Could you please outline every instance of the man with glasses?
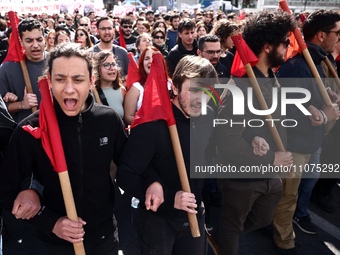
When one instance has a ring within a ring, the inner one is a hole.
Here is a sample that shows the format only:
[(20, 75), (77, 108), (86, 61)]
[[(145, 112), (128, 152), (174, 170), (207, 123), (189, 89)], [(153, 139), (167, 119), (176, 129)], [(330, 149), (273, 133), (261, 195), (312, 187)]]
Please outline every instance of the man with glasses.
[(209, 34), (207, 35), (201, 36), (199, 40), (197, 54), (202, 57), (208, 59), (213, 66), (214, 66), (216, 71), (217, 71), (219, 78), (229, 78), (230, 76), (229, 70), (219, 61), (222, 51), (219, 37), (215, 35), (211, 35)]
[(123, 48), (114, 44), (113, 45), (113, 40), (115, 32), (114, 26), (113, 25), (113, 21), (108, 17), (103, 17), (98, 20), (96, 24), (98, 31), (98, 35), (100, 39), (99, 43), (89, 49), (89, 51), (96, 52), (98, 52), (104, 50), (112, 50), (112, 51), (117, 59), (118, 64), (122, 71), (122, 77), (126, 76), (128, 68), (129, 60), (127, 55), (127, 51)]
[(71, 41), (74, 41), (75, 35), (75, 29), (73, 27), (73, 18), (71, 14), (65, 14), (65, 22), (66, 26), (69, 30), (71, 35), (70, 34)]
[[(306, 116), (292, 105), (288, 105), (286, 118), (299, 120), (299, 124), (296, 127), (287, 129), (288, 144), (287, 149), (293, 152), (293, 158), (295, 166), (300, 166), (304, 169), (308, 169), (308, 164), (318, 164), (320, 161), (321, 146), (323, 146), (324, 134), (329, 131), (329, 124), (338, 119), (340, 114), (338, 105), (329, 106), (325, 106), (311, 72), (306, 61), (302, 55), (298, 54), (282, 65), (278, 72), (278, 76), (282, 87), (294, 87), (307, 89), (311, 94), (311, 98), (306, 106), (313, 116)], [(319, 176), (318, 171), (301, 173), (301, 171), (296, 173), (296, 178), (291, 178), (283, 179), (284, 189), (283, 196), (277, 207), (274, 219), (274, 226), (275, 228), (274, 239), (280, 254), (297, 254), (294, 241), (295, 237), (292, 221), (304, 232), (310, 234), (316, 234), (316, 230), (307, 211), (307, 207), (311, 194), (313, 188)], [(339, 42), (340, 26), (340, 14), (327, 10), (318, 10), (309, 15), (303, 26), (303, 34), (311, 56), (321, 78), (333, 78), (325, 75), (329, 72), (327, 66), (323, 72), (323, 62), (334, 50), (335, 45)], [(291, 93), (290, 99), (300, 97), (298, 95)], [(333, 79), (324, 79), (326, 87), (327, 82)], [(301, 180), (301, 175), (309, 178)], [(332, 101), (336, 98), (332, 96)]]
[(57, 15), (56, 22), (55, 26), (62, 25), (66, 24), (65, 23), (65, 20), (64, 15), (59, 15), (58, 17)]
[[(128, 52), (132, 52), (135, 55), (137, 51), (136, 44), (136, 40), (137, 40), (136, 36), (133, 35), (133, 22), (131, 18), (126, 16), (127, 17), (122, 18), (120, 22), (121, 32), (121, 33), (117, 39), (116, 39), (119, 43), (119, 45), (125, 48)], [(121, 44), (122, 38), (125, 42), (125, 46)]]

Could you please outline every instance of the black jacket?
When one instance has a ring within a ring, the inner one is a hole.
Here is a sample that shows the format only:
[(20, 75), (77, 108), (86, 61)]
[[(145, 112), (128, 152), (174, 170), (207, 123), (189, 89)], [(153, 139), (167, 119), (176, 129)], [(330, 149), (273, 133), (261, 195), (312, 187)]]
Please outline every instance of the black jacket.
[[(287, 129), (288, 143), (288, 150), (294, 152), (305, 154), (310, 154), (314, 152), (322, 145), (324, 134), (324, 125), (318, 126), (312, 126), (309, 117), (304, 115), (295, 105), (289, 104), (287, 106), (287, 119), (294, 119), (298, 121), (297, 127)], [(307, 89), (311, 94), (311, 99), (307, 102), (303, 104), (306, 109), (311, 105), (321, 110), (323, 106), (323, 101), (315, 81), (306, 61), (302, 55), (298, 54), (283, 64), (278, 71), (278, 78), (282, 87), (295, 87)], [(319, 46), (307, 42), (307, 44), (309, 51), (321, 78), (324, 78), (321, 62), (326, 58), (327, 53)], [(292, 99), (301, 97), (301, 94), (297, 93), (289, 93), (287, 98)]]
[(182, 43), (180, 38), (178, 38), (178, 42), (176, 46), (173, 47), (169, 53), (167, 58), (166, 59), (167, 64), (170, 77), (172, 77), (173, 74), (177, 64), (185, 55), (197, 55), (197, 51), (198, 47), (197, 44), (197, 40), (194, 40), (193, 45), (193, 49), (189, 51), (185, 49), (184, 45)]
[[(187, 215), (185, 211), (174, 209), (174, 200), (176, 192), (182, 190), (179, 180), (178, 172), (172, 146), (168, 127), (165, 121), (160, 120), (139, 125), (131, 130), (131, 135), (124, 149), (118, 169), (117, 174), (117, 181), (119, 186), (124, 190), (140, 200), (139, 206), (144, 209), (145, 195), (146, 190), (151, 183), (157, 181), (162, 184), (164, 193), (164, 202), (159, 208), (155, 214), (167, 218), (187, 221)], [(177, 107), (173, 105), (175, 119), (182, 151), (188, 176), (190, 176), (189, 169), (193, 170), (195, 165), (202, 165), (204, 161), (205, 148), (209, 140), (212, 129), (212, 114), (195, 118), (186, 118), (183, 114)], [(190, 179), (191, 192), (195, 194), (197, 205), (200, 205), (204, 179)]]
[[(114, 202), (114, 187), (110, 175), (110, 164), (111, 160), (117, 163), (123, 146), (126, 140), (124, 126), (120, 118), (111, 108), (94, 104), (91, 96), (87, 98), (88, 109), (77, 116), (71, 117), (65, 115), (56, 102), (55, 107), (70, 179), (78, 216), (87, 222), (85, 229), (84, 243), (99, 240), (101, 236), (113, 233), (115, 229), (112, 221)], [(3, 207), (10, 211), (18, 191), (32, 187), (32, 176), (44, 186), (42, 205), (46, 207), (32, 219), (28, 221), (36, 226), (40, 231), (41, 239), (46, 242), (62, 245), (72, 245), (52, 234), (52, 229), (59, 218), (66, 215), (63, 198), (61, 191), (58, 175), (53, 169), (49, 160), (44, 150), (40, 139), (36, 139), (29, 133), (22, 129), (23, 125), (39, 126), (39, 110), (22, 121), (14, 133), (4, 160), (4, 165), (0, 174), (0, 197)]]

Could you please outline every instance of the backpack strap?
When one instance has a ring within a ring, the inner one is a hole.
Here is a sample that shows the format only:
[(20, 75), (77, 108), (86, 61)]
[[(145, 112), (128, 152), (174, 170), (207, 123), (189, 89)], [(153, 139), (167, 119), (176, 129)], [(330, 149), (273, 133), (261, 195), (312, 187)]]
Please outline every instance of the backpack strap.
[(103, 105), (109, 106), (109, 105), (105, 96), (102, 89), (99, 87), (97, 89), (99, 96), (100, 99)]

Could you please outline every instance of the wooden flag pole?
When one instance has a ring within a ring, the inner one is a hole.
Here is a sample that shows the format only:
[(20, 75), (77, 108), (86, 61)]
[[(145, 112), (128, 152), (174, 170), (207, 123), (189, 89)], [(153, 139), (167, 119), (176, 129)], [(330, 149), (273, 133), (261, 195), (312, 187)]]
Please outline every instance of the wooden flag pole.
[[(188, 179), (186, 168), (181, 148), (177, 129), (176, 125), (171, 125), (173, 126), (169, 126), (169, 130), (173, 148), (175, 156), (179, 176), (182, 189), (185, 192), (191, 192), (190, 185)], [(191, 213), (187, 213), (190, 226), (191, 233), (193, 237), (200, 237), (200, 232), (196, 215)]]
[[(243, 63), (245, 67), (247, 74), (255, 93), (256, 97), (259, 102), (260, 106), (262, 110), (268, 110), (268, 107), (266, 102), (264, 98), (257, 80), (250, 63)], [(286, 151), (283, 143), (274, 122), (270, 123), (271, 122), (267, 122), (270, 132), (279, 151), (285, 152)], [(242, 47), (237, 47), (237, 46), (241, 45), (234, 42), (236, 49), (239, 53), (242, 61), (243, 62), (245, 58)], [(234, 32), (229, 35), (233, 38), (233, 36), (237, 36), (239, 34), (239, 30)], [(295, 175), (294, 173), (290, 171), (289, 173), (289, 177), (294, 177)], [(266, 115), (266, 119), (272, 119), (272, 117), (269, 113), (269, 115)]]
[(334, 78), (339, 89), (340, 89), (340, 80), (337, 73), (334, 68), (334, 67), (328, 58), (326, 57), (324, 60), (324, 61), (326, 64), (331, 74)]
[[(78, 222), (78, 218), (77, 214), (71, 185), (67, 168), (66, 161), (62, 145), (61, 137), (57, 120), (52, 101), (47, 78), (45, 77), (39, 77), (39, 86), (42, 98), (44, 100), (43, 103), (45, 108), (46, 122), (55, 129), (55, 133), (50, 130), (50, 140), (52, 134), (53, 136), (52, 150), (54, 155), (58, 154), (62, 156), (60, 161), (58, 162), (62, 167), (64, 169), (55, 169), (58, 173), (60, 183), (64, 201), (66, 212), (68, 218), (73, 221)], [(85, 251), (83, 241), (78, 243), (73, 243), (74, 250), (76, 255), (85, 255)]]

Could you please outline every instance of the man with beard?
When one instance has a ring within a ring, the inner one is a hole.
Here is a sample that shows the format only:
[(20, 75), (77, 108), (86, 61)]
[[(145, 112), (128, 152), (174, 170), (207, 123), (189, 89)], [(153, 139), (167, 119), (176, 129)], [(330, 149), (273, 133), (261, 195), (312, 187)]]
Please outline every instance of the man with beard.
[[(271, 224), (276, 206), (282, 195), (281, 181), (277, 173), (269, 173), (265, 174), (247, 173), (239, 174), (228, 173), (217, 180), (222, 194), (222, 209), (218, 234), (218, 241), (223, 255), (234, 255), (238, 254), (240, 235)], [(251, 112), (246, 102), (244, 106), (244, 114), (239, 115), (233, 114), (233, 105), (236, 99), (229, 92), (222, 96), (223, 104), (218, 115), (218, 119), (232, 120), (233, 124), (218, 125), (216, 138), (218, 155), (218, 163), (224, 166), (233, 166), (240, 173), (245, 167), (260, 166), (288, 166), (293, 162), (291, 152), (279, 152), (264, 117)], [(268, 106), (272, 106), (273, 96), (273, 88), (280, 88), (271, 67), (276, 67), (284, 62), (284, 55), (289, 43), (287, 39), (289, 34), (295, 27), (290, 15), (281, 11), (270, 12), (264, 11), (247, 20), (243, 34), (244, 39), (258, 59), (257, 64), (253, 67), (253, 71), (258, 81), (261, 91)], [(248, 98), (248, 89), (251, 85), (247, 76), (235, 81), (236, 85), (243, 91), (244, 98)], [(251, 143), (260, 138), (264, 138), (268, 144), (264, 148), (260, 148), (262, 153), (255, 153)], [(283, 143), (286, 139), (284, 126), (276, 126)], [(255, 119), (264, 121), (264, 126), (255, 126), (246, 124)], [(272, 114), (273, 119), (282, 120), (279, 106)], [(258, 99), (253, 95), (252, 102), (254, 109), (261, 109)]]
[(177, 42), (178, 28), (180, 20), (180, 16), (177, 14), (175, 14), (170, 17), (170, 23), (171, 27), (167, 30), (168, 51), (169, 52), (175, 46)]
[(16, 62), (11, 62), (9, 61), (2, 64), (0, 68), (0, 94), (5, 96), (8, 91), (18, 96), (18, 100), (14, 102), (6, 102), (8, 110), (17, 123), (32, 113), (32, 107), (38, 107), (40, 103), (41, 98), (37, 83), (38, 79), (42, 74), (45, 62), (45, 44), (42, 24), (38, 21), (34, 19), (26, 19), (19, 22), (18, 29), (21, 43), (25, 51), (26, 63), (33, 91), (33, 93), (28, 93), (25, 87), (25, 84), (21, 68), (20, 63)]
[[(324, 138), (325, 133), (329, 130), (328, 125), (338, 119), (340, 114), (338, 105), (325, 106), (312, 74), (305, 59), (299, 54), (289, 60), (281, 66), (278, 72), (280, 83), (283, 87), (294, 87), (307, 89), (311, 94), (311, 99), (303, 105), (314, 115), (310, 116), (306, 116), (298, 109), (292, 105), (287, 105), (287, 119), (294, 119), (298, 120), (298, 124), (293, 128), (287, 129), (287, 147), (293, 154), (294, 165), (303, 169), (308, 169), (308, 164), (318, 165), (320, 161), (320, 153)], [(275, 212), (274, 223), (275, 230), (274, 235), (274, 239), (280, 254), (297, 254), (294, 241), (295, 237), (292, 221), (304, 232), (310, 234), (316, 234), (316, 230), (307, 211), (307, 207), (313, 187), (319, 175), (317, 171), (313, 171), (302, 173), (302, 171), (296, 171), (296, 178), (291, 178), (283, 179), (284, 189), (283, 196)], [(314, 63), (319, 73), (321, 78), (328, 78), (322, 68), (322, 63), (329, 53), (333, 52), (336, 44), (339, 40), (340, 30), (340, 14), (327, 10), (318, 10), (309, 15), (303, 26), (303, 32), (305, 40)], [(292, 100), (301, 96), (296, 93), (292, 93), (287, 97)], [(327, 87), (327, 82), (332, 79), (323, 79)], [(302, 175), (310, 178), (301, 180)]]
[(97, 21), (96, 25), (98, 30), (98, 34), (100, 39), (100, 42), (88, 50), (94, 52), (98, 52), (104, 50), (112, 50), (122, 71), (122, 76), (126, 76), (128, 69), (129, 60), (127, 55), (127, 51), (123, 48), (119, 46), (113, 44), (113, 40), (115, 31), (114, 28), (112, 20), (108, 17), (102, 17)]
[[(131, 52), (135, 55), (137, 51), (136, 44), (137, 37), (133, 35), (133, 22), (131, 18), (127, 16), (123, 18), (122, 18), (120, 22), (121, 32), (121, 34), (115, 39), (119, 42), (123, 39), (125, 42), (126, 51)], [(122, 46), (123, 48), (123, 45), (119, 45)]]
[(186, 55), (197, 55), (197, 41), (195, 38), (195, 29), (196, 25), (194, 21), (188, 18), (186, 19), (181, 20), (178, 26), (178, 34), (177, 45), (170, 50), (168, 56), (166, 59), (168, 67), (169, 74), (171, 77), (173, 73), (177, 64), (180, 60), (180, 59)]
[(208, 35), (201, 36), (199, 40), (197, 54), (202, 57), (208, 59), (213, 66), (214, 66), (216, 71), (217, 71), (219, 78), (229, 78), (230, 76), (229, 70), (219, 61), (222, 51), (219, 37), (215, 35), (212, 35), (208, 34)]
[(150, 25), (151, 28), (155, 20), (154, 13), (154, 11), (152, 10), (148, 10), (146, 13), (146, 19)]

